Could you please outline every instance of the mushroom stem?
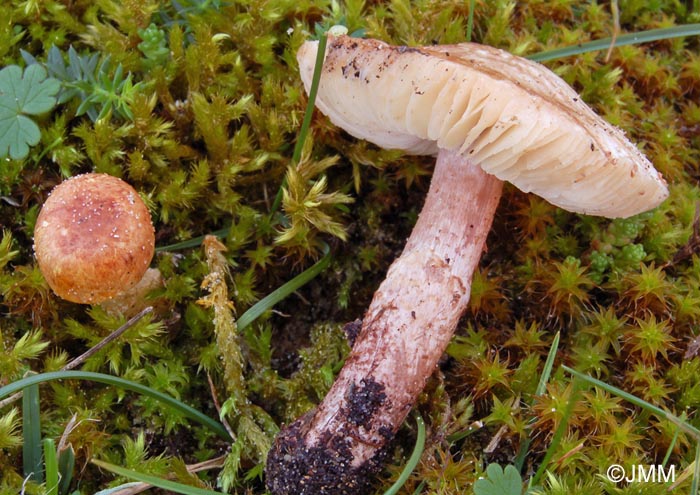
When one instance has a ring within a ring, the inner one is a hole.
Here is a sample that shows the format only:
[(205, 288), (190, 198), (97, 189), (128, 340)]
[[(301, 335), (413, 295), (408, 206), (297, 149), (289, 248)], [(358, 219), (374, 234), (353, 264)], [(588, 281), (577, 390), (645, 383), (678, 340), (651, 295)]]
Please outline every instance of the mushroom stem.
[(503, 183), (457, 153), (441, 150), (423, 209), (400, 257), (393, 263), (365, 315), (360, 333), (344, 366), (327, 396), (317, 408), (287, 427), (278, 437), (268, 457), (267, 470), (268, 487), (273, 494), (358, 494), (367, 489), (372, 477), (381, 465), (386, 446), (406, 417), (449, 342), (469, 299), (472, 275), (479, 262), (501, 193)]

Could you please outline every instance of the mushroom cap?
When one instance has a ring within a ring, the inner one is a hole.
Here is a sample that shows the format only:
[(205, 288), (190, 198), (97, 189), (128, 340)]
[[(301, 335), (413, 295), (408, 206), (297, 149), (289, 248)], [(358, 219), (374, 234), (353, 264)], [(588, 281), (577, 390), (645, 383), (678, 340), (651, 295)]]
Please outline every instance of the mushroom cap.
[(39, 267), (49, 285), (57, 295), (69, 301), (86, 304), (97, 303), (110, 299), (137, 284), (147, 269), (153, 256), (155, 239), (149, 211), (135, 189), (121, 179), (105, 174), (84, 174), (66, 180), (53, 189), (42, 208), (37, 220), (34, 233), (34, 248)]
[[(666, 182), (645, 157), (625, 136), (621, 130), (607, 123), (590, 109), (570, 86), (544, 66), (495, 48), (472, 43), (425, 47), (395, 47), (376, 40), (329, 36), (316, 104), (334, 123), (356, 137), (368, 140), (384, 148), (400, 149), (413, 154), (436, 154), (440, 149), (455, 150), (501, 180), (510, 182), (525, 192), (532, 192), (569, 211), (609, 217), (627, 217), (655, 207), (668, 196)], [(297, 53), (302, 80), (309, 91), (319, 42), (306, 41)]]

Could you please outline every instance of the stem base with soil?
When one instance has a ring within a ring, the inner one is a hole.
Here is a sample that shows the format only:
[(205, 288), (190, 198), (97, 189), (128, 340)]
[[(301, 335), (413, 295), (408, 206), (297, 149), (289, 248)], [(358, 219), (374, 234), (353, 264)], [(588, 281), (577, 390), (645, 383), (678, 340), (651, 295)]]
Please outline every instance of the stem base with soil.
[(469, 299), (472, 275), (478, 264), (501, 195), (502, 183), (456, 153), (440, 151), (424, 207), (401, 255), (392, 265), (376, 293), (363, 321), (360, 333), (344, 366), (329, 393), (320, 405), (281, 431), (269, 455), (266, 470), (268, 488), (275, 495), (358, 495), (368, 490), (373, 476), (380, 468), (388, 444), (406, 417), (449, 342)]

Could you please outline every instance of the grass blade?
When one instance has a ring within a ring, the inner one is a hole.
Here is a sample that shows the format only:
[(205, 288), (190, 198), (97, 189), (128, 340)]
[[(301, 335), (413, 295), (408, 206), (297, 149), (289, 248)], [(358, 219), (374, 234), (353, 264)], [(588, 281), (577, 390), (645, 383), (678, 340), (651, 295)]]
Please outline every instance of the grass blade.
[(67, 494), (73, 478), (73, 474), (75, 466), (75, 455), (73, 446), (69, 445), (58, 453), (58, 468), (60, 477), (59, 488), (59, 494)]
[[(30, 478), (35, 482), (41, 484), (44, 480), (43, 469), (40, 414), (39, 391), (38, 385), (31, 385), (25, 389), (22, 401), (23, 423), (23, 466), (25, 478)], [(37, 375), (32, 375), (20, 381), (34, 379)]]
[[(538, 383), (535, 394), (536, 396), (544, 394), (546, 391), (546, 386), (550, 378), (560, 341), (560, 332), (557, 332), (553, 340)], [(531, 438), (526, 438), (523, 442), (513, 464), (520, 473), (531, 442)]]
[(671, 422), (692, 436), (700, 442), (700, 430), (699, 430), (675, 415), (643, 400), (618, 388), (579, 372), (566, 366), (561, 366), (564, 370), (575, 377), (595, 386), (599, 387), (617, 396), (654, 414)]
[(565, 407), (564, 413), (560, 423), (555, 432), (552, 438), (552, 440), (535, 474), (530, 480), (529, 485), (533, 486), (538, 484), (548, 465), (550, 460), (556, 451), (566, 431), (568, 425), (568, 421), (573, 411), (580, 387), (580, 381), (575, 377), (573, 381), (572, 392), (571, 396)]
[(395, 482), (388, 490), (384, 492), (384, 495), (395, 495), (406, 482), (416, 467), (422, 455), (424, 449), (426, 432), (425, 431), (425, 425), (421, 416), (416, 413), (417, 431), (417, 437), (414, 449), (404, 468)]
[[(668, 28), (662, 28), (627, 34), (618, 36), (614, 43), (614, 46), (621, 46), (644, 43), (680, 37), (700, 35), (700, 24), (687, 24)], [(595, 51), (608, 49), (613, 42), (613, 38), (609, 37), (567, 47), (550, 50), (527, 56), (526, 58), (534, 61), (541, 62)]]
[[(676, 429), (673, 437), (667, 449), (667, 451), (661, 463), (663, 466), (667, 466), (671, 456), (674, 450), (680, 434), (680, 429)], [(685, 412), (678, 418), (684, 421), (687, 419)]]
[(696, 454), (694, 464), (694, 472), (692, 481), (691, 486), (690, 495), (698, 495), (699, 490), (700, 478), (700, 442), (696, 446)]
[[(95, 372), (77, 371), (60, 371), (34, 375), (22, 379), (0, 388), (0, 399), (21, 390), (25, 390), (24, 401), (31, 387), (49, 381), (67, 379), (75, 379), (92, 381), (106, 384), (132, 391), (155, 399), (181, 413), (185, 416), (207, 427), (212, 431), (228, 441), (232, 440), (228, 432), (222, 424), (205, 415), (194, 408), (168, 395), (141, 384), (110, 375)], [(39, 450), (41, 445), (39, 440)]]
[(323, 249), (325, 254), (321, 259), (309, 268), (272, 292), (246, 311), (237, 321), (238, 330), (241, 331), (247, 327), (263, 313), (314, 278), (320, 273), (327, 268), (330, 262), (330, 250), (328, 245), (324, 243)]
[[(301, 157), (304, 143), (308, 134), (313, 112), (321, 74), (321, 70), (325, 54), (327, 42), (327, 35), (323, 34), (319, 39), (317, 53), (311, 85), (309, 91), (308, 100), (299, 134), (294, 149), (292, 159), (292, 163), (298, 163)], [(286, 179), (283, 179), (272, 206), (270, 214), (273, 215), (279, 208), (282, 201), (283, 194), (283, 190), (286, 184)]]
[(43, 447), (45, 463), (46, 483), (46, 495), (58, 495), (59, 477), (58, 463), (56, 453), (56, 448), (53, 439), (47, 438), (43, 440)]
[(213, 235), (217, 237), (222, 238), (228, 234), (230, 227), (225, 227), (209, 234), (204, 235), (200, 236), (184, 241), (160, 247), (156, 247), (155, 252), (165, 252), (181, 250), (200, 246), (207, 235)]
[[(309, 89), (309, 94), (306, 108), (299, 134), (292, 156), (293, 162), (296, 163), (300, 160), (305, 140), (308, 134), (313, 113), (314, 106), (320, 80), (327, 42), (327, 34), (319, 38), (317, 53), (311, 85)], [(273, 212), (275, 210), (273, 205)]]
[(538, 385), (535, 394), (540, 396), (546, 392), (546, 386), (549, 380), (560, 342), (560, 332), (557, 332), (552, 342)]
[(473, 29), (474, 15), (476, 0), (470, 0), (469, 5), (468, 19), (466, 37), (465, 41), (470, 42), (472, 37)]
[(421, 495), (419, 494), (423, 492), (422, 491), (427, 483), (425, 480), (421, 481), (421, 482), (413, 493), (413, 495)]
[(155, 487), (186, 495), (224, 495), (220, 492), (214, 491), (192, 486), (161, 478), (147, 474), (127, 469), (113, 464), (98, 460), (90, 461), (101, 468), (118, 475), (141, 482), (147, 483)]

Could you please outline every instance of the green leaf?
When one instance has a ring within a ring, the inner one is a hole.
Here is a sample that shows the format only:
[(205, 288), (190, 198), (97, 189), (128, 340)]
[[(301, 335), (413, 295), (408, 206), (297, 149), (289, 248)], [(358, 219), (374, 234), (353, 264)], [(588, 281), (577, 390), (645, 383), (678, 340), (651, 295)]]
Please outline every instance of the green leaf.
[(474, 484), (474, 495), (522, 495), (522, 481), (518, 472), (514, 466), (509, 465), (503, 470), (499, 464), (489, 464), (486, 470), (487, 478), (478, 479)]
[(59, 80), (47, 77), (46, 71), (42, 66), (35, 64), (28, 67), (23, 71), (19, 66), (11, 65), (0, 70), (0, 158), (9, 156), (13, 159), (21, 159), (27, 156), (30, 146), (36, 145), (40, 138), (40, 130), (36, 123), (25, 115), (37, 115), (51, 110), (56, 105), (56, 96), (60, 88)]

